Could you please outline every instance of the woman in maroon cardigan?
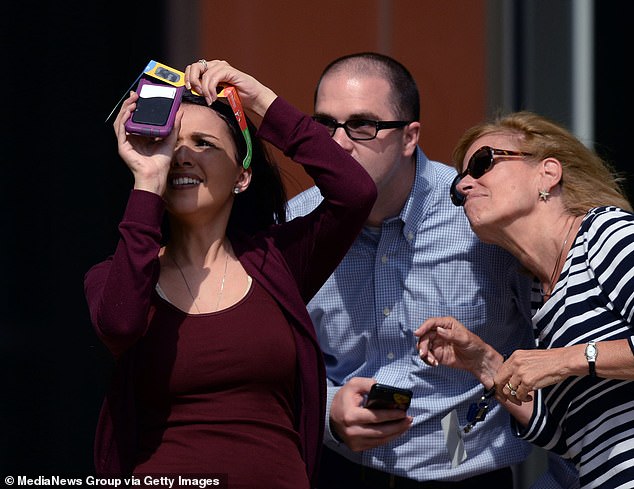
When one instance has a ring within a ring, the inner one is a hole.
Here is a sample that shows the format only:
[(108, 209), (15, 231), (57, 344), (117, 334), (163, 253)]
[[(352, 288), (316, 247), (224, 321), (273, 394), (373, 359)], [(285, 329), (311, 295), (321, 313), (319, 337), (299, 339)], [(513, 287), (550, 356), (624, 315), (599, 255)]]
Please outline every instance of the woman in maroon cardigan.
[[(172, 133), (161, 141), (125, 133), (124, 124), (136, 107), (137, 94), (125, 101), (114, 124), (120, 155), (134, 175), (134, 184), (120, 228), (120, 241), (113, 256), (90, 269), (85, 278), (85, 291), (95, 331), (117, 359), (113, 383), (102, 408), (95, 445), (95, 463), (99, 474), (174, 474), (187, 475), (216, 474), (231, 487), (311, 488), (322, 440), (325, 402), (325, 376), (321, 353), (305, 305), (339, 263), (363, 224), (376, 198), (376, 187), (360, 165), (307, 116), (297, 111), (252, 77), (221, 61), (201, 62), (187, 67), (187, 85), (208, 98), (199, 106), (186, 96)], [(247, 149), (229, 106), (216, 100), (215, 87), (223, 83), (235, 86), (245, 107), (263, 118), (257, 136), (273, 144), (305, 168), (323, 192), (325, 200), (311, 215), (285, 223), (283, 191), (279, 177), (256, 139), (250, 168), (241, 165)], [(164, 245), (161, 229), (164, 211), (169, 221), (169, 238)]]

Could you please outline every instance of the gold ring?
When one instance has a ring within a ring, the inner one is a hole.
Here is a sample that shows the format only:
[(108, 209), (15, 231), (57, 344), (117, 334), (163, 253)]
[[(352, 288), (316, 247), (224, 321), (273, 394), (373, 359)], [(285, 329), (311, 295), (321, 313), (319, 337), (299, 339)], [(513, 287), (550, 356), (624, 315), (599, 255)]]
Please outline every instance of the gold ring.
[(199, 59), (198, 62), (199, 63), (202, 65), (203, 69), (203, 73), (207, 71), (207, 63), (205, 59)]
[(506, 387), (509, 389), (511, 397), (512, 396), (516, 396), (517, 392), (515, 387), (510, 382), (507, 382)]

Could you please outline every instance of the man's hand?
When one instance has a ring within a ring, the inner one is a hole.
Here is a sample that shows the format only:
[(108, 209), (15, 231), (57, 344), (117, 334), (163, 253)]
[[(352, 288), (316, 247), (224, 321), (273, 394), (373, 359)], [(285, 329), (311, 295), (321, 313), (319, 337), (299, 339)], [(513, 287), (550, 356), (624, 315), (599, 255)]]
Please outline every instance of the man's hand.
[(332, 402), (330, 412), (330, 422), (331, 428), (342, 441), (353, 451), (361, 451), (383, 445), (398, 437), (408, 430), (413, 421), (413, 417), (409, 416), (402, 409), (385, 409), (379, 410), (363, 408), (363, 400), (376, 380), (369, 378), (355, 377), (339, 389)]

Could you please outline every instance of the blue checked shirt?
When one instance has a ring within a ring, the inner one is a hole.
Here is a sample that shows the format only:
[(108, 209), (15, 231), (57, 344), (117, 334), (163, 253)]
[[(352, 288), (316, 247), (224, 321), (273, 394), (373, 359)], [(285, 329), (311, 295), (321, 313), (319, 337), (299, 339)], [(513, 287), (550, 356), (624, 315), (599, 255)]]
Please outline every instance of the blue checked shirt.
[[(453, 469), (441, 426), (441, 419), (455, 408), (461, 426), (465, 426), (469, 404), (478, 401), (484, 388), (470, 373), (446, 367), (429, 367), (419, 359), (413, 332), (427, 317), (453, 315), (501, 353), (509, 353), (518, 348), (530, 348), (534, 343), (530, 318), (530, 281), (518, 273), (518, 264), (511, 255), (496, 247), (481, 243), (472, 231), (462, 209), (453, 205), (449, 197), (449, 187), (456, 172), (449, 166), (428, 160), (419, 147), (417, 151), (416, 177), (411, 193), (400, 215), (386, 220), (379, 229), (365, 228), (335, 272), (308, 305), (325, 357), (329, 382), (328, 407), (338, 388), (354, 376), (373, 377), (379, 382), (413, 390), (414, 396), (408, 413), (414, 417), (413, 425), (405, 434), (387, 445), (357, 453), (351, 451), (327, 432), (325, 442), (329, 447), (351, 460), (383, 471), (417, 480), (459, 480), (520, 462), (528, 455), (531, 446), (511, 434), (509, 414), (494, 401), (486, 419), (464, 436), (467, 460)], [(310, 188), (289, 202), (289, 218), (306, 214), (322, 200), (317, 188)]]

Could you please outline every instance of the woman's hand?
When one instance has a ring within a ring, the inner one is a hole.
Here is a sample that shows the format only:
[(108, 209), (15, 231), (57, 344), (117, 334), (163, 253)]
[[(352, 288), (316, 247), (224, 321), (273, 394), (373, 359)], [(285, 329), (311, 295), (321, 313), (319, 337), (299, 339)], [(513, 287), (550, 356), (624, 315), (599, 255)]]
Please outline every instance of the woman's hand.
[(187, 66), (185, 72), (185, 83), (187, 88), (203, 95), (209, 105), (217, 99), (217, 87), (226, 84), (235, 86), (244, 107), (249, 109), (258, 115), (263, 116), (268, 108), (277, 96), (274, 92), (253, 77), (234, 68), (224, 61), (217, 60), (209, 61), (200, 60)]
[[(562, 381), (570, 375), (567, 367), (568, 363), (567, 354), (573, 347), (542, 350), (537, 349), (525, 350), (516, 350), (501, 367), (495, 376), (495, 381), (497, 388), (498, 397), (505, 397), (516, 404), (532, 400), (531, 392)], [(581, 349), (579, 355), (584, 358)]]
[(503, 357), (480, 338), (469, 330), (461, 323), (453, 317), (435, 317), (427, 320), (414, 332), (415, 336), (419, 337), (418, 346), (419, 355), (423, 361), (429, 365), (435, 366), (442, 365), (469, 371), (482, 383), (488, 388), (492, 387), (495, 373), (503, 361)]
[(152, 192), (162, 196), (166, 188), (167, 176), (169, 171), (180, 126), (182, 115), (181, 110), (177, 115), (174, 127), (169, 136), (163, 139), (126, 133), (125, 124), (135, 110), (138, 95), (132, 91), (130, 97), (124, 101), (120, 110), (113, 124), (118, 144), (118, 153), (133, 173), (135, 182), (133, 188)]

